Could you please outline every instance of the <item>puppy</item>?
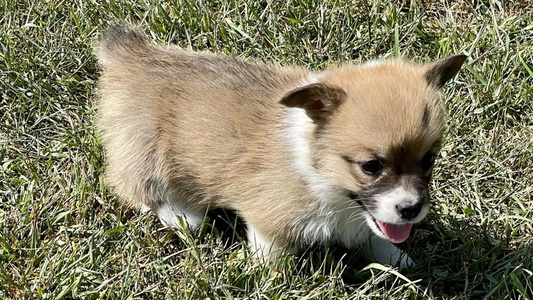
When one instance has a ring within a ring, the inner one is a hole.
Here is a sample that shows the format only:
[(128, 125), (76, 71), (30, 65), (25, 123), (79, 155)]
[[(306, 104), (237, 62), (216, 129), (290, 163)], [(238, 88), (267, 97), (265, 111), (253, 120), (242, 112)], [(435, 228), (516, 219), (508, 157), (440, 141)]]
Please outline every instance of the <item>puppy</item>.
[(107, 178), (116, 193), (126, 202), (139, 209), (149, 209), (156, 213), (164, 225), (178, 227), (180, 217), (193, 229), (200, 225), (208, 208), (227, 208), (236, 211), (245, 221), (251, 248), (259, 257), (270, 258), (283, 252), (294, 253), (312, 243), (340, 242), (350, 249), (368, 244), (369, 253), (379, 262), (407, 267), (412, 261), (392, 243), (401, 243), (409, 237), (413, 224), (423, 219), (429, 208), (428, 186), (434, 162), (442, 143), (445, 117), (437, 91), (458, 72), (466, 57), (462, 55), (451, 56), (428, 64), (418, 65), (396, 60), (340, 67), (316, 73), (296, 68), (278, 68), (243, 61), (225, 56), (184, 50), (174, 46), (164, 47), (152, 46), (138, 28), (116, 25), (109, 29), (98, 45), (96, 53), (104, 69), (99, 84), (99, 125), (107, 157)]

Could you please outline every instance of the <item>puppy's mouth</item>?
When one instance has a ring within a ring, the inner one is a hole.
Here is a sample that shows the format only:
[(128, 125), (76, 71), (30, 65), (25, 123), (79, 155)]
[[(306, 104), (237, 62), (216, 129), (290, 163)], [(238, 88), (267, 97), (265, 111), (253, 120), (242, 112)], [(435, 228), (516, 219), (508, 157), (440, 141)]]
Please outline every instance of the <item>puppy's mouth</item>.
[(393, 243), (401, 243), (408, 239), (413, 225), (412, 223), (398, 224), (392, 224), (379, 221), (374, 218), (375, 217), (370, 216), (381, 232), (387, 239)]
[(369, 211), (363, 203), (354, 193), (350, 193), (350, 198), (356, 201), (363, 209), (366, 212), (367, 222), (369, 226), (375, 234), (379, 236), (388, 240), (393, 243), (401, 243), (405, 241), (409, 238), (413, 224), (414, 223), (394, 224), (388, 223), (377, 220)]

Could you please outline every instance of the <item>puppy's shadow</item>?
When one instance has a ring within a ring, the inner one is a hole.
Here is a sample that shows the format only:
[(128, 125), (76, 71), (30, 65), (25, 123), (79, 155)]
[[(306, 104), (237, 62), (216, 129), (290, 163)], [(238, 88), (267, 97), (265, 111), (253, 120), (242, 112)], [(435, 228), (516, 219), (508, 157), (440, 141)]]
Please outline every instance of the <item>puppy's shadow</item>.
[[(307, 248), (302, 250), (294, 259), (296, 269), (304, 276), (311, 276), (319, 274), (324, 276), (340, 274), (344, 282), (348, 284), (352, 284), (363, 283), (370, 275), (368, 271), (361, 270), (371, 262), (365, 257), (359, 249), (348, 249), (339, 244), (332, 244), (330, 245), (312, 245)], [(234, 212), (230, 210), (219, 209), (208, 212), (200, 234), (200, 241), (202, 242), (214, 237), (220, 239), (225, 249), (230, 250), (247, 245), (247, 233), (245, 222)]]
[(215, 237), (221, 240), (223, 245), (226, 249), (233, 247), (237, 244), (246, 243), (246, 239), (247, 233), (245, 223), (242, 218), (241, 218), (233, 211), (225, 209), (214, 209), (216, 210), (209, 211), (200, 230), (200, 238), (202, 239), (211, 237)]
[[(413, 235), (407, 242), (399, 245), (417, 263), (416, 267), (399, 271), (406, 277), (414, 280), (421, 279), (416, 283), (420, 291), (431, 291), (432, 294), (444, 297), (463, 297), (466, 289), (472, 289), (468, 292), (473, 298), (486, 292), (486, 287), (494, 288), (494, 282), (503, 280), (512, 274), (524, 282), (530, 279), (526, 273), (514, 271), (517, 267), (533, 269), (532, 241), (517, 248), (509, 247), (506, 240), (496, 238), (488, 232), (470, 224), (468, 220), (457, 220), (449, 217), (447, 224), (431, 213), (426, 220), (416, 225)], [(301, 275), (305, 277), (339, 275), (344, 283), (357, 286), (363, 284), (373, 277), (372, 272), (364, 269), (371, 261), (363, 255), (360, 249), (348, 249), (340, 245), (313, 245), (302, 251), (294, 258), (294, 266)], [(200, 233), (196, 235), (199, 243), (209, 244), (214, 238), (221, 242), (225, 250), (232, 251), (246, 247), (247, 239), (245, 222), (232, 211), (219, 209), (209, 213)], [(392, 284), (388, 279), (378, 284), (385, 286)], [(510, 266), (502, 265), (506, 263)]]
[(417, 225), (416, 230), (411, 242), (405, 243), (403, 247), (417, 263), (417, 267), (411, 271), (409, 275), (414, 278), (424, 278), (417, 284), (427, 290), (431, 290), (433, 294), (448, 298), (460, 297), (479, 298), (489, 290), (495, 293), (497, 290), (510, 291), (517, 295), (510, 295), (510, 299), (519, 298), (518, 286), (513, 287), (514, 281), (510, 277), (519, 282), (529, 282), (531, 278), (530, 271), (523, 271), (533, 269), (533, 240), (522, 244), (512, 243), (506, 234), (472, 224), (470, 219), (438, 218), (430, 213), (425, 221)]

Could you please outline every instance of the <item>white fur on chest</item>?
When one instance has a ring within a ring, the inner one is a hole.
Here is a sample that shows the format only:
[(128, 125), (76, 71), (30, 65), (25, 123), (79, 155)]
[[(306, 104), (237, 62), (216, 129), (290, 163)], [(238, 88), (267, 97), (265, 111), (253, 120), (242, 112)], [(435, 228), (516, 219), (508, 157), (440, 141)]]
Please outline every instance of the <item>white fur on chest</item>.
[(365, 243), (368, 239), (370, 235), (370, 231), (366, 223), (366, 218), (362, 215), (363, 212), (354, 201), (342, 196), (347, 199), (330, 199), (329, 201), (334, 203), (319, 203), (318, 208), (310, 212), (306, 218), (300, 221), (301, 232), (300, 233), (304, 243), (308, 244), (317, 243), (339, 242), (348, 248), (355, 248)]
[(351, 249), (367, 241), (370, 233), (365, 221), (364, 212), (357, 203), (344, 194), (341, 189), (334, 186), (330, 180), (316, 170), (312, 165), (310, 139), (316, 126), (301, 108), (288, 108), (283, 120), (282, 139), (289, 145), (292, 169), (306, 184), (310, 192), (317, 202), (315, 207), (309, 211), (307, 215), (296, 218), (295, 227), (304, 244), (325, 243), (332, 241), (340, 242)]

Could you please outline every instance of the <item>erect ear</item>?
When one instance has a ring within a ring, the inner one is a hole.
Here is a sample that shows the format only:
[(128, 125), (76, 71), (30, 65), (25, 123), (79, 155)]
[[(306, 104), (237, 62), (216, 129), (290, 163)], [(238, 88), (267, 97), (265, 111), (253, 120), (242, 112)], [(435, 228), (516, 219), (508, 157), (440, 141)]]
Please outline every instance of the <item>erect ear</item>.
[(466, 59), (468, 57), (464, 55), (453, 55), (427, 64), (424, 69), (426, 70), (424, 75), (429, 84), (435, 86), (436, 88), (440, 88), (449, 80), (456, 75), (459, 70)]
[(285, 94), (279, 102), (280, 103), (288, 107), (296, 107), (304, 109), (309, 117), (316, 122), (322, 121), (332, 114), (339, 105), (345, 100), (346, 94), (344, 90), (337, 86), (321, 83), (315, 83), (294, 89)]

